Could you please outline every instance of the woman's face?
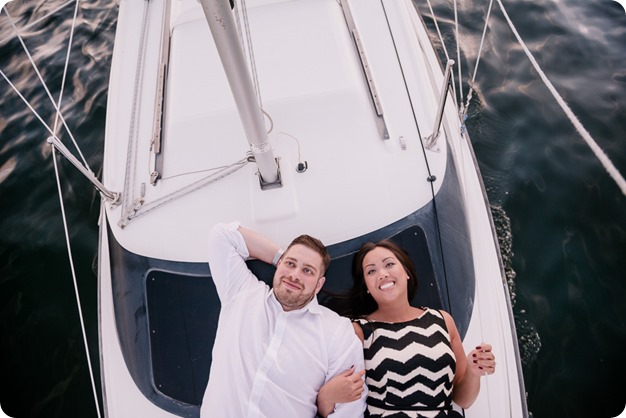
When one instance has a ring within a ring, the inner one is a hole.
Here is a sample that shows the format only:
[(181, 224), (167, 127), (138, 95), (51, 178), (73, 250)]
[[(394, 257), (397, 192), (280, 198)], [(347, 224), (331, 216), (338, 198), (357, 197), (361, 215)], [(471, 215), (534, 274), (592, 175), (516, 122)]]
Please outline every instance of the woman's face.
[(376, 247), (364, 256), (363, 263), (363, 271), (365, 283), (369, 292), (378, 304), (395, 301), (400, 297), (403, 301), (407, 301), (407, 295), (408, 275), (404, 267), (396, 257), (392, 251), (382, 247)]

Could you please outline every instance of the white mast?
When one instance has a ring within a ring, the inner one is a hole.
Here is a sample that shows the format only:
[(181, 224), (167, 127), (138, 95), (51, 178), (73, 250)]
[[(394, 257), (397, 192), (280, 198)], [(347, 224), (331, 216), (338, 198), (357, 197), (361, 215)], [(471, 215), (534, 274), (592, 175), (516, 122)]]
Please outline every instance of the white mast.
[(232, 11), (228, 0), (200, 0), (230, 86), (252, 152), (255, 158), (259, 171), (262, 188), (281, 187), (278, 164), (274, 156), (266, 130), (263, 117), (254, 88), (238, 35)]

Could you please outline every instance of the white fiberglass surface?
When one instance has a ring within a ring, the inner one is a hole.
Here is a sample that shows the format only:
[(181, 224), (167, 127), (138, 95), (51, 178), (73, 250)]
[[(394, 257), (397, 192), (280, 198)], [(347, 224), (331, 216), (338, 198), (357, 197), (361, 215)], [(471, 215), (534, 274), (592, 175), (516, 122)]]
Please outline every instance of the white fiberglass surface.
[[(285, 244), (296, 235), (305, 232), (318, 236), (327, 244), (343, 241), (389, 224), (420, 208), (430, 200), (431, 190), (415, 120), (408, 104), (407, 92), (397, 60), (393, 61), (393, 40), (376, 29), (379, 41), (366, 47), (373, 76), (381, 80), (379, 92), (390, 137), (386, 140), (381, 137), (362, 68), (340, 6), (335, 0), (301, 0), (267, 3), (249, 9), (250, 28), (263, 108), (270, 115), (273, 128), (269, 135), (276, 156), (280, 159), (283, 188), (261, 192), (253, 163), (230, 176), (132, 220), (122, 232), (114, 225), (114, 232), (122, 245), (133, 252), (154, 257), (185, 261), (205, 260), (205, 237), (212, 223), (237, 219)], [(206, 175), (208, 169), (229, 164), (243, 157), (249, 149), (229, 87), (201, 8), (192, 0), (173, 21), (167, 88), (163, 148), (163, 179), (154, 186), (150, 186), (146, 172), (145, 201), (150, 202)], [(430, 169), (441, 179), (445, 168), (445, 153), (429, 153), (432, 158)], [(310, 167), (303, 174), (295, 171), (299, 156)], [(360, 31), (381, 27), (361, 20)], [(121, 216), (118, 209), (108, 211), (114, 223)], [(394, 33), (396, 43), (402, 41), (401, 33)]]

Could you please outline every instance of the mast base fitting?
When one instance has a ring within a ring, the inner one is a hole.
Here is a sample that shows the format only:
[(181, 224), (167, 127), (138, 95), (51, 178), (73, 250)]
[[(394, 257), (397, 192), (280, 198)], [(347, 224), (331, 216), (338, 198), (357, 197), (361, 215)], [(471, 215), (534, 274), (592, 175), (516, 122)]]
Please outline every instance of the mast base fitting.
[(280, 188), (282, 187), (282, 179), (280, 167), (280, 163), (279, 158), (276, 158), (275, 160), (277, 164), (277, 179), (273, 182), (266, 182), (261, 176), (259, 172), (258, 175), (260, 185), (261, 189), (262, 190), (270, 190)]

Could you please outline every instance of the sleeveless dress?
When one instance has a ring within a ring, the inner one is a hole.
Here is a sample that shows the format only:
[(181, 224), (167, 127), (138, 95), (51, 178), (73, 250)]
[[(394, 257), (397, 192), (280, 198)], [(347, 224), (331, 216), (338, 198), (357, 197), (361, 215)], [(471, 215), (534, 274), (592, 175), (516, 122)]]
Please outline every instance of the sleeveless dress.
[(369, 392), (367, 401), (368, 405), (365, 416), (372, 418), (439, 418), (457, 417), (461, 415), (451, 409), (452, 382), (456, 367), (455, 357), (450, 344), (450, 337), (442, 314), (436, 310), (423, 308), (424, 312), (418, 317), (410, 321), (399, 323), (390, 323), (360, 319), (356, 321), (361, 325), (364, 335), (364, 351), (366, 374), (366, 382)]

